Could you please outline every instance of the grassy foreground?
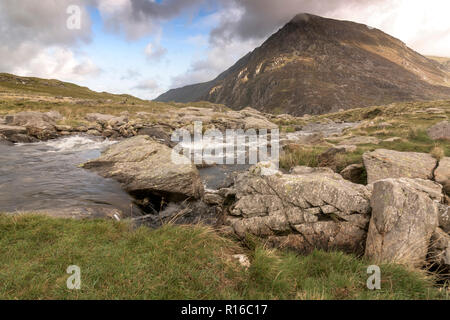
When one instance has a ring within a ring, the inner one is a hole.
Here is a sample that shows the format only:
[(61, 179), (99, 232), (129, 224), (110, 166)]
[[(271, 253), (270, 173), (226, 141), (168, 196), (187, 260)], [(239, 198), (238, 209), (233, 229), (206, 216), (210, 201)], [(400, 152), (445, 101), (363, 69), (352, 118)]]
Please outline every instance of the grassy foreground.
[[(368, 262), (340, 253), (326, 253), (318, 251), (305, 257), (286, 252), (269, 250), (255, 241), (248, 241), (245, 249), (236, 241), (220, 236), (211, 229), (200, 226), (168, 226), (153, 231), (143, 227), (134, 231), (128, 224), (102, 220), (90, 221), (60, 220), (47, 217), (30, 215), (10, 216), (0, 215), (0, 299), (448, 299), (448, 294), (433, 287), (431, 279), (426, 277), (423, 272), (407, 270), (399, 266), (388, 265), (382, 266), (382, 290), (373, 292), (366, 288)], [(65, 284), (69, 275), (65, 271), (70, 264), (81, 267), (81, 290), (68, 290)], [(250, 257), (251, 266), (247, 269), (239, 265), (231, 256), (237, 253), (245, 253)]]

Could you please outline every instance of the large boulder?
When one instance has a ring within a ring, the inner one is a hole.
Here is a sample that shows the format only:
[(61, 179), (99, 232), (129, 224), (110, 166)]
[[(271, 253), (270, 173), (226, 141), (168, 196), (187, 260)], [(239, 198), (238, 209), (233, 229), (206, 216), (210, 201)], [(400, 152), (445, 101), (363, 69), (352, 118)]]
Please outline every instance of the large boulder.
[(442, 200), (442, 190), (439, 184), (427, 180), (402, 178), (400, 179), (388, 179), (379, 181), (374, 184), (371, 200), (372, 214), (366, 246), (366, 256), (376, 262), (388, 262), (419, 266), (424, 264), (431, 238), (438, 225), (438, 202)]
[(112, 146), (102, 154), (100, 158), (88, 162), (82, 166), (87, 169), (93, 169), (101, 175), (108, 178), (113, 178), (122, 183), (124, 189), (133, 195), (142, 198), (156, 196), (164, 198), (167, 201), (174, 201), (183, 200), (187, 198), (200, 198), (203, 193), (203, 185), (200, 179), (199, 173), (195, 166), (186, 158), (181, 159), (186, 163), (176, 162), (172, 161), (172, 149), (158, 142), (147, 136), (138, 136), (123, 141)]
[(364, 186), (351, 183), (329, 170), (300, 167), (293, 170), (293, 174), (283, 174), (279, 173), (266, 176), (261, 175), (257, 165), (248, 172), (238, 176), (235, 185), (236, 201), (230, 209), (229, 221), (235, 233), (243, 238), (247, 233), (266, 238), (275, 246), (285, 246), (304, 253), (310, 252), (316, 248), (325, 250), (340, 249), (347, 252), (360, 253), (364, 250), (364, 243), (369, 219), (370, 207), (369, 203), (370, 193)]
[(25, 143), (32, 142), (36, 141), (36, 139), (27, 135), (27, 128), (20, 126), (4, 125), (0, 125), (0, 136), (4, 138), (3, 139), (13, 143)]
[(391, 178), (410, 178), (433, 179), (433, 172), (436, 167), (437, 161), (431, 155), (423, 153), (407, 152), (401, 152), (383, 149), (379, 149), (372, 152), (368, 152), (363, 155), (364, 164), (366, 168), (368, 180), (368, 184), (381, 180)]
[(434, 140), (450, 140), (450, 122), (448, 121), (443, 121), (429, 128), (427, 132), (429, 137)]

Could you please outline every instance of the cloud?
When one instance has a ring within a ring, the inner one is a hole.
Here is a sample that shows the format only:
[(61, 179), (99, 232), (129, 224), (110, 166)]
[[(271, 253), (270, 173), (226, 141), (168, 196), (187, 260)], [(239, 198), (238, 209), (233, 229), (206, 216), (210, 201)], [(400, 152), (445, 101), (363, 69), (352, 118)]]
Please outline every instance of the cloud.
[(159, 43), (153, 44), (154, 43), (150, 43), (146, 46), (145, 50), (145, 54), (148, 60), (156, 61), (160, 61), (167, 53), (168, 52), (166, 48), (162, 47)]
[[(74, 52), (71, 48), (90, 41), (92, 36), (91, 29), (91, 22), (87, 11), (80, 0), (61, 0), (57, 1), (47, 0), (36, 1), (32, 0), (21, 0), (20, 5), (15, 0), (1, 0), (0, 5), (0, 71), (9, 72), (21, 75), (30, 75), (67, 80), (81, 80), (88, 76), (98, 75), (101, 70), (87, 57), (76, 58)], [(80, 5), (81, 13), (81, 22), (80, 29), (69, 29), (66, 22), (70, 16), (67, 12), (69, 5)]]
[(239, 59), (259, 45), (260, 45), (260, 42), (255, 40), (248, 40), (244, 41), (225, 43), (219, 46), (210, 46), (208, 49), (206, 58), (195, 60), (186, 72), (176, 76), (171, 79), (171, 88), (183, 87), (184, 86), (195, 83), (204, 82), (211, 80), (234, 64)]
[(152, 79), (147, 79), (137, 84), (136, 86), (132, 87), (132, 89), (143, 90), (151, 91), (152, 92), (158, 90), (159, 88), (158, 82)]
[[(315, 14), (326, 17), (359, 22), (378, 28), (402, 40), (414, 49), (420, 52), (450, 55), (450, 22), (448, 15), (450, 4), (449, 0), (430, 0), (426, 2), (418, 0), (285, 0), (281, 2), (270, 0), (221, 0), (223, 8), (219, 24), (212, 31), (210, 35), (210, 42), (219, 45), (225, 42), (267, 38), (271, 34), (281, 27), (297, 14), (303, 12)], [(440, 41), (429, 41), (437, 37)]]
[(162, 2), (157, 2), (150, 0), (97, 0), (98, 8), (106, 26), (107, 30), (118, 33), (123, 33), (131, 40), (135, 40), (150, 34), (161, 31), (160, 24), (178, 16), (182, 13), (190, 12), (194, 13), (206, 0), (166, 0)]
[(45, 78), (53, 78), (68, 81), (82, 81), (89, 77), (94, 77), (99, 75), (103, 71), (93, 63), (88, 57), (84, 57), (81, 59), (76, 59), (73, 52), (68, 49), (57, 47), (45, 48), (34, 54), (36, 55), (18, 66), (13, 67), (10, 72), (14, 74), (25, 76), (35, 76)]
[(140, 72), (134, 69), (128, 69), (125, 74), (119, 79), (123, 81), (126, 80), (134, 80), (141, 77), (143, 75)]

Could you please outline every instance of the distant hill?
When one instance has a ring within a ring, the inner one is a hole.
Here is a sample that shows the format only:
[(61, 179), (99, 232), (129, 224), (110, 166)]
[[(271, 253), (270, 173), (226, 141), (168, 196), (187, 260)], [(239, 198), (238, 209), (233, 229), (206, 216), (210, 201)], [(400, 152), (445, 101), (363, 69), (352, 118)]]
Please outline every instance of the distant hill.
[(207, 101), (224, 104), (235, 109), (240, 109), (250, 106), (265, 112), (280, 113), (289, 113), (295, 115), (328, 113), (351, 108), (387, 104), (400, 101), (433, 100), (450, 98), (450, 70), (445, 64), (423, 56), (409, 48), (402, 42), (377, 29), (353, 22), (334, 20), (308, 14), (300, 14), (267, 40), (263, 45), (244, 57), (228, 70), (212, 81), (171, 90), (157, 98), (156, 101), (174, 102)]
[(20, 93), (27, 94), (38, 94), (46, 96), (55, 96), (68, 97), (82, 99), (96, 99), (117, 101), (142, 102), (142, 100), (130, 95), (119, 95), (103, 92), (95, 92), (86, 87), (82, 87), (75, 84), (57, 80), (36, 78), (34, 77), (22, 77), (5, 73), (0, 73), (0, 92), (7, 93), (12, 93), (16, 94)]

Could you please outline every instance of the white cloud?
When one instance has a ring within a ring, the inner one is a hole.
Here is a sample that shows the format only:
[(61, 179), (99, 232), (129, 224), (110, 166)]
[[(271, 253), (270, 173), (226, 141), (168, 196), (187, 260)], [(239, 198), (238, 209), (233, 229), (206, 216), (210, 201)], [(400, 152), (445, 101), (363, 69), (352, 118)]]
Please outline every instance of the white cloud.
[(153, 61), (160, 61), (162, 57), (164, 57), (167, 53), (168, 52), (166, 48), (162, 47), (159, 43), (153, 44), (154, 43), (150, 43), (146, 46), (145, 51), (146, 58)]
[(23, 76), (35, 76), (45, 78), (52, 78), (69, 81), (83, 81), (88, 77), (97, 76), (101, 71), (89, 58), (85, 57), (80, 60), (76, 59), (72, 51), (68, 49), (57, 47), (53, 47), (40, 50), (36, 55), (19, 66), (15, 67), (11, 70), (12, 73)]

